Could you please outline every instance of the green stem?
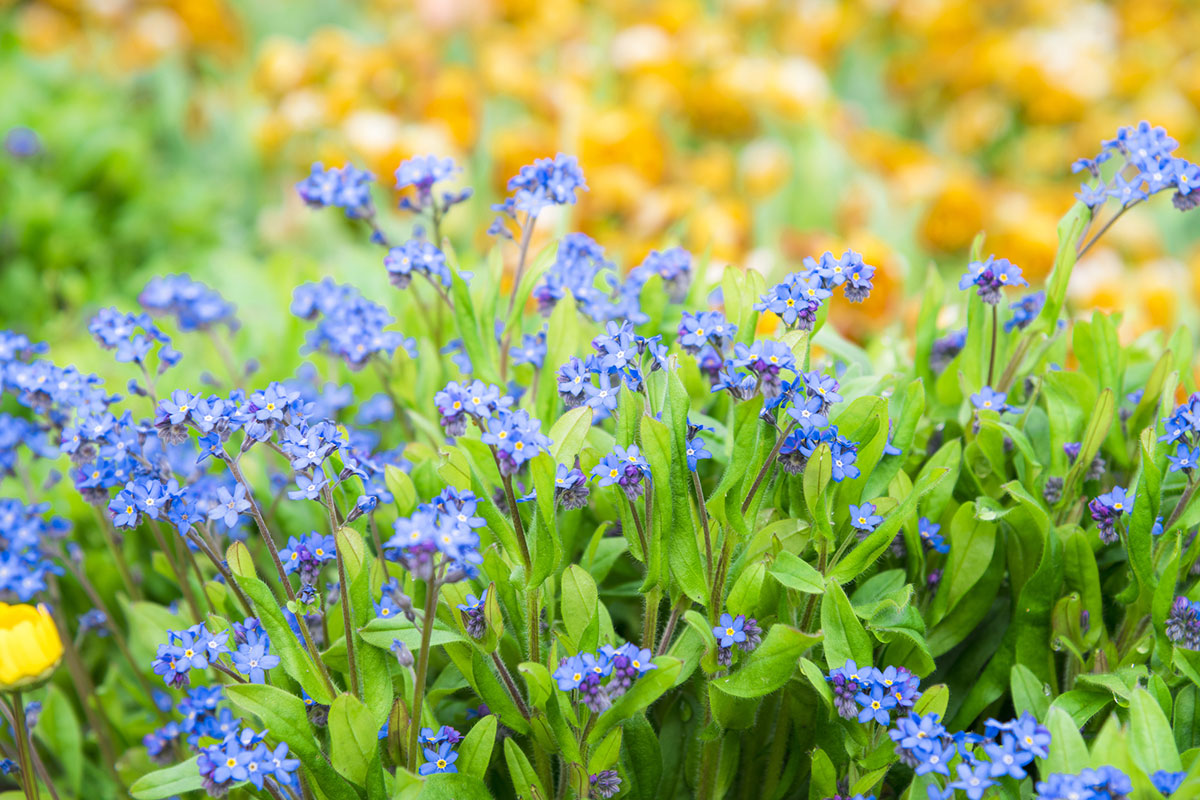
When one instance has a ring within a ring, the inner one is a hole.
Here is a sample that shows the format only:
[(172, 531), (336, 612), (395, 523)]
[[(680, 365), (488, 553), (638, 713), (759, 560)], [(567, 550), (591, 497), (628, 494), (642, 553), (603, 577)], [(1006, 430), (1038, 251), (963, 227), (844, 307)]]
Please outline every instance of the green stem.
[[(267, 546), (281, 582), (290, 602), (296, 604), (296, 595), (282, 564), (277, 547), (262, 515), (261, 509), (253, 496), (253, 491), (235, 459), (225, 455), (223, 458), (238, 483), (244, 487), (246, 501), (248, 501), (261, 538)], [(331, 697), (335, 697), (338, 692), (314, 642), (304, 613), (294, 613), (295, 617), (310, 658), (316, 667)]]
[(337, 525), (332, 491), (327, 485), (323, 490), (332, 534), (335, 538), (335, 557), (339, 580), (339, 592), (343, 621), (344, 635), (347, 651), (347, 657), (351, 691), (358, 699), (363, 700), (362, 688), (359, 677), (356, 653), (355, 631), (353, 622), (348, 580), (341, 548), (336, 545)]
[(27, 800), (38, 800), (39, 795), (37, 782), (34, 773), (33, 761), (30, 752), (31, 744), (26, 722), (22, 695), (21, 690), (12, 693), (11, 704), (13, 721), (24, 790)]
[(793, 421), (785, 431), (778, 436), (774, 445), (756, 476), (746, 497), (741, 505), (741, 511), (744, 515), (749, 508), (756, 493), (764, 479), (773, 465), (788, 435), (794, 430), (798, 423)]
[(697, 472), (693, 471), (691, 475), (700, 515), (704, 537), (706, 561), (706, 574), (711, 581), (713, 568), (713, 558), (710, 526), (702, 486)]
[(659, 609), (661, 602), (662, 590), (656, 585), (645, 594), (645, 608), (643, 622), (642, 647), (652, 651), (656, 649), (657, 625)]
[(408, 770), (415, 771), (417, 767), (416, 761), (419, 750), (419, 734), (423, 713), (424, 694), (429, 660), (431, 635), (436, 615), (438, 587), (436, 574), (432, 573), (426, 583), (426, 593), (422, 623), (421, 642), (417, 658), (414, 679), (413, 700), (411, 705), (408, 755)]
[(238, 598), (247, 615), (251, 617), (255, 615), (254, 609), (250, 600), (220, 557), (216, 553), (205, 539), (194, 529), (188, 529), (187, 538), (194, 543), (208, 558), (224, 579), (227, 584)]
[(494, 650), (491, 655), (492, 660), (509, 694), (512, 698), (520, 713), (526, 720), (530, 720), (530, 713), (524, 699), (519, 691), (511, 674), (508, 670), (498, 652)]
[(1164, 537), (1186, 509), (1197, 488), (1200, 487), (1200, 482), (1193, 477), (1189, 477), (1189, 481), (1188, 485), (1182, 494), (1171, 515), (1164, 525), (1163, 532)]
[(990, 353), (986, 385), (991, 387), (992, 385), (996, 355), (998, 332), (998, 304), (992, 304), (992, 315), (991, 338)]
[(648, 570), (649, 566), (649, 548), (648, 541), (643, 524), (639, 516), (637, 508), (633, 501), (627, 497), (627, 499), (641, 548), (643, 560)]

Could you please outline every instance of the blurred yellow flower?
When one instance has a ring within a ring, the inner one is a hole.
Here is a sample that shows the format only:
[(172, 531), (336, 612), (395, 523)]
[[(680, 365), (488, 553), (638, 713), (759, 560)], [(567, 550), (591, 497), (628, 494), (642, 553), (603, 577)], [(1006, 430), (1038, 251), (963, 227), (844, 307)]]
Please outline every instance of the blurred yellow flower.
[(40, 681), (48, 677), (61, 660), (63, 648), (55, 622), (45, 606), (16, 605), (11, 606), (0, 602), (0, 691), (12, 691)]

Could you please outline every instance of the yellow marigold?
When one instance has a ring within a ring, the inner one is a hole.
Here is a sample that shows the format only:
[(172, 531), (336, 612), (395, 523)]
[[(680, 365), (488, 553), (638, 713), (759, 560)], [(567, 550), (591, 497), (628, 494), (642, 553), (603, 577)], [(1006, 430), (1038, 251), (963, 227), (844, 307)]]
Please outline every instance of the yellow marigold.
[(15, 690), (47, 678), (61, 660), (63, 649), (56, 625), (45, 606), (17, 605), (13, 607), (0, 602), (0, 690), (7, 691)]

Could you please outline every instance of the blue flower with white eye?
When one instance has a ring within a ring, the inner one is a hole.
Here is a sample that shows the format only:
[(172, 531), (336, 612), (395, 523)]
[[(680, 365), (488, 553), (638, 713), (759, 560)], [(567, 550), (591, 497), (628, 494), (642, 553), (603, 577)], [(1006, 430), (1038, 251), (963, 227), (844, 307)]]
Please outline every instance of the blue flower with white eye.
[(707, 459), (712, 457), (712, 453), (707, 450), (705, 442), (698, 435), (687, 440), (685, 446), (685, 454), (687, 461), (688, 469), (694, 473), (697, 469), (698, 461), (702, 459)]
[(736, 618), (727, 613), (723, 613), (719, 620), (719, 624), (711, 628), (721, 648), (728, 648), (746, 641), (747, 635), (745, 631), (745, 616), (739, 614)]
[(998, 392), (987, 386), (985, 386), (977, 393), (971, 395), (970, 399), (975, 409), (995, 411), (1002, 414), (1009, 410), (1006, 404), (1007, 393)]
[(851, 526), (859, 530), (870, 532), (874, 530), (884, 519), (875, 513), (876, 507), (870, 503), (864, 503), (860, 505), (849, 504), (849, 511)]

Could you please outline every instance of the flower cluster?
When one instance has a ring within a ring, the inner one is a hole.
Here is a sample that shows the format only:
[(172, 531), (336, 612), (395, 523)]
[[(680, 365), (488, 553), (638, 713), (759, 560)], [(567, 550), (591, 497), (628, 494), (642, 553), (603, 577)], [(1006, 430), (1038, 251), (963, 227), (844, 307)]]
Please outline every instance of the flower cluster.
[(560, 463), (556, 468), (555, 483), (555, 501), (561, 503), (566, 510), (574, 510), (584, 508), (587, 504), (590, 493), (587, 483), (587, 476), (577, 467), (568, 467)]
[(481, 426), (495, 414), (512, 406), (513, 398), (503, 394), (499, 387), (476, 380), (467, 385), (461, 385), (456, 381), (451, 381), (441, 390), (434, 395), (434, 403), (440, 415), (440, 423), (450, 437), (458, 437), (465, 433), (468, 418)]
[(487, 419), (485, 432), (481, 436), (482, 441), (494, 448), (501, 475), (510, 476), (516, 473), (524, 464), (549, 448), (552, 442), (541, 430), (541, 421), (532, 417), (523, 409), (511, 410), (507, 406), (497, 408), (493, 415)]
[(1096, 524), (1101, 541), (1108, 545), (1118, 540), (1116, 523), (1123, 515), (1132, 511), (1135, 499), (1134, 494), (1119, 486), (1089, 501), (1088, 508), (1093, 520)]
[(631, 502), (641, 496), (644, 490), (643, 480), (650, 475), (649, 465), (644, 459), (636, 445), (631, 444), (628, 448), (617, 446), (613, 452), (603, 456), (592, 471), (592, 477), (597, 479), (601, 487), (616, 485), (620, 487)]
[[(1036, 758), (1047, 758), (1050, 733), (1027, 711), (1019, 718), (1004, 722), (991, 719), (986, 721), (984, 735), (965, 731), (949, 732), (940, 722), (937, 714), (922, 715), (911, 712), (888, 731), (901, 762), (909, 766), (919, 776), (935, 774), (950, 778), (944, 790), (931, 783), (929, 791), (930, 798), (948, 798), (955, 795), (955, 790), (962, 790), (970, 800), (979, 800), (987, 790), (1004, 777), (1023, 781), (1028, 775), (1027, 766)], [(951, 767), (955, 758), (959, 759), (952, 776)]]
[(315, 585), (325, 564), (332, 562), (336, 559), (336, 546), (333, 535), (321, 534), (314, 531), (307, 536), (300, 538), (293, 536), (289, 537), (286, 547), (280, 550), (279, 555), (286, 573), (299, 573), (302, 584)]
[(391, 282), (395, 287), (403, 289), (409, 286), (414, 274), (422, 275), (432, 283), (447, 288), (451, 287), (452, 277), (444, 252), (433, 243), (423, 238), (415, 237), (398, 246), (389, 248), (383, 262)]
[(834, 289), (841, 286), (845, 297), (852, 302), (861, 302), (867, 298), (873, 286), (874, 267), (864, 263), (861, 254), (848, 250), (839, 258), (827, 251), (818, 260), (808, 256), (804, 260), (804, 269), (789, 274), (760, 298), (753, 308), (759, 311), (770, 311), (780, 317), (788, 328), (813, 330), (821, 304), (832, 295)]
[(471, 593), (467, 595), (463, 604), (458, 604), (457, 607), (468, 635), (475, 639), (482, 639), (486, 631), (487, 623), (485, 612), (485, 608), (487, 600), (487, 591), (486, 589), (477, 597)]
[[(1174, 190), (1173, 203), (1180, 211), (1189, 210), (1199, 204), (1195, 191), (1200, 188), (1200, 166), (1173, 155), (1179, 143), (1169, 136), (1164, 128), (1143, 121), (1136, 126), (1121, 126), (1114, 138), (1102, 142), (1102, 151), (1093, 158), (1081, 158), (1072, 164), (1072, 173), (1087, 171), (1095, 182), (1082, 184), (1076, 197), (1092, 211), (1093, 216), (1112, 198), (1124, 209), (1163, 191)], [(1102, 176), (1101, 165), (1115, 156), (1121, 156), (1124, 161), (1109, 180)]]
[(842, 667), (833, 669), (826, 678), (833, 691), (835, 708), (840, 716), (846, 719), (857, 719), (861, 722), (875, 721), (882, 725), (889, 724), (891, 710), (898, 708), (910, 709), (920, 696), (918, 677), (904, 668), (889, 666), (884, 670), (868, 667), (859, 668), (855, 661), (849, 660)]
[(1046, 780), (1037, 782), (1036, 789), (1038, 800), (1125, 800), (1133, 791), (1133, 786), (1129, 777), (1119, 769), (1108, 765), (1097, 769), (1087, 769), (1078, 774), (1067, 774), (1059, 773), (1051, 774)]
[(1003, 286), (1028, 286), (1027, 280), (1023, 277), (1020, 267), (1003, 258), (997, 258), (990, 255), (982, 261), (972, 261), (959, 282), (959, 289), (964, 290), (974, 286), (978, 295), (985, 303), (995, 306), (1000, 302)]
[[(250, 683), (265, 683), (265, 672), (279, 665), (279, 657), (270, 653), (270, 640), (256, 618), (249, 618), (228, 630), (212, 633), (201, 623), (180, 631), (168, 631), (168, 643), (159, 645), (153, 664), (153, 672), (163, 678), (166, 684), (175, 688), (184, 688), (190, 685), (190, 670), (204, 670), (211, 666), (221, 671), (230, 672), (221, 659), (227, 655), (233, 668), (250, 679)], [(232, 632), (235, 647), (231, 649), (228, 643)]]
[(50, 504), (27, 505), (13, 498), (0, 498), (0, 600), (14, 597), (21, 602), (27, 602), (47, 589), (47, 576), (62, 574), (62, 569), (51, 560), (59, 542), (69, 531), (69, 523), (63, 518), (46, 516)]
[(606, 259), (603, 248), (590, 237), (582, 233), (569, 233), (559, 242), (555, 260), (532, 292), (541, 313), (548, 317), (557, 304), (569, 294), (573, 297), (580, 312), (594, 321), (603, 321), (612, 318), (609, 294), (596, 286), (597, 279), (602, 273), (614, 281), (613, 264)]
[(449, 180), (462, 170), (450, 157), (442, 158), (432, 155), (419, 155), (402, 162), (394, 172), (396, 190), (403, 190), (411, 188), (412, 192), (403, 196), (399, 202), (400, 209), (417, 213), (429, 212), (435, 220), (455, 205), (464, 202), (472, 196), (472, 191), (469, 187), (458, 191), (443, 191), (440, 198), (434, 198), (434, 188), (436, 184)]
[[(393, 535), (384, 545), (386, 557), (400, 563), (414, 576), (425, 579), (436, 577), (439, 581), (454, 582), (473, 575), (483, 559), (478, 551), (480, 541), (477, 529), (485, 525), (484, 520), (475, 514), (479, 502), (473, 493), (449, 487), (426, 503), (420, 504), (411, 516), (396, 520), (393, 526)], [(435, 561), (436, 554), (441, 554), (441, 560)]]
[(822, 444), (828, 446), (831, 454), (832, 478), (835, 482), (857, 478), (861, 473), (856, 464), (858, 444), (840, 435), (838, 427), (829, 423), (829, 414), (835, 404), (842, 401), (837, 380), (833, 377), (815, 370), (800, 374), (793, 382), (784, 382), (779, 395), (768, 405), (768, 409), (785, 408), (794, 425), (787, 433), (781, 446), (779, 460), (781, 467), (790, 474), (798, 474), (804, 470), (810, 458)]
[(515, 219), (518, 211), (523, 212), (531, 218), (535, 217), (544, 209), (551, 206), (574, 204), (576, 200), (576, 192), (588, 190), (576, 157), (559, 154), (555, 157), (538, 159), (531, 164), (522, 167), (516, 175), (508, 181), (507, 188), (512, 194), (504, 202), (492, 206), (494, 210)]
[(756, 649), (761, 642), (762, 630), (754, 618), (740, 614), (735, 617), (726, 612), (722, 614), (712, 632), (718, 644), (716, 659), (720, 666), (727, 667), (732, 664), (733, 650), (735, 646), (744, 652), (749, 653)]
[(423, 748), (424, 763), (419, 766), (418, 773), (423, 776), (439, 773), (454, 773), (458, 771), (455, 765), (458, 755), (453, 749), (463, 738), (458, 731), (450, 726), (443, 726), (438, 729), (422, 728), (419, 735), (419, 740)]
[(220, 324), (236, 327), (235, 308), (221, 294), (203, 283), (193, 280), (187, 275), (168, 275), (152, 278), (138, 296), (138, 303), (151, 315), (168, 315), (173, 316), (180, 330), (185, 331), (208, 330)]
[(638, 677), (657, 667), (652, 661), (652, 653), (632, 643), (627, 643), (618, 648), (606, 644), (596, 652), (564, 657), (552, 675), (559, 689), (567, 692), (578, 691), (584, 705), (594, 713), (599, 713), (610, 707), (612, 702), (624, 694)]
[(1167, 638), (1180, 647), (1191, 650), (1200, 650), (1200, 603), (1190, 601), (1186, 596), (1177, 596), (1172, 605), (1165, 622), (1165, 631)]
[(339, 284), (326, 277), (319, 283), (303, 284), (295, 289), (290, 312), (301, 318), (311, 320), (320, 319), (315, 329), (309, 332), (307, 339), (308, 350), (313, 352), (326, 351), (345, 360), (352, 369), (361, 369), (373, 355), (392, 359), (397, 349), (402, 349), (412, 358), (416, 358), (416, 341), (395, 331), (385, 329), (396, 322), (385, 308), (368, 300), (354, 287)]
[(180, 361), (182, 354), (172, 346), (171, 338), (158, 328), (147, 313), (123, 313), (114, 308), (102, 308), (89, 322), (88, 330), (103, 348), (115, 351), (114, 356), (119, 363), (134, 363), (144, 366), (152, 350), (157, 344), (158, 370), (160, 374)]
[(296, 184), (296, 189), (302, 200), (311, 208), (338, 207), (344, 209), (346, 216), (353, 219), (370, 219), (375, 213), (370, 194), (370, 186), (375, 177), (369, 172), (355, 168), (351, 163), (341, 168), (324, 168), (321, 163), (313, 163), (309, 176)]
[(300, 765), (299, 759), (289, 758), (289, 749), (287, 743), (281, 743), (272, 749), (263, 741), (267, 732), (257, 733), (247, 727), (239, 731), (230, 733), (218, 744), (209, 745), (201, 750), (197, 763), (205, 791), (212, 797), (224, 797), (234, 785), (249, 783), (261, 791), (269, 779), (282, 787), (298, 786), (296, 774)]

